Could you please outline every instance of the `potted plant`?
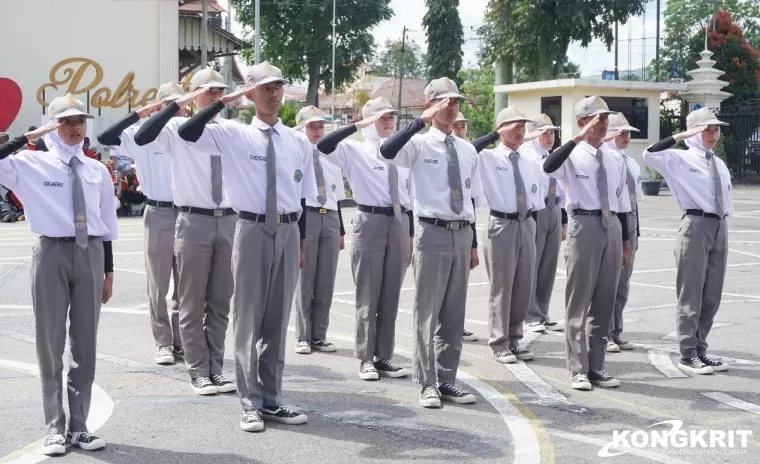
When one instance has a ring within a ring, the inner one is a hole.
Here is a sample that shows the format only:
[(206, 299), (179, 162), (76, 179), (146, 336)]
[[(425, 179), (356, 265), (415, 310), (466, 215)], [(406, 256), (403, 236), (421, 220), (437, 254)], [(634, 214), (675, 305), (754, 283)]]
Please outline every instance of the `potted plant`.
[(641, 181), (642, 192), (643, 190), (644, 195), (651, 196), (657, 196), (660, 190), (662, 177), (658, 172), (646, 166), (646, 171), (650, 179)]

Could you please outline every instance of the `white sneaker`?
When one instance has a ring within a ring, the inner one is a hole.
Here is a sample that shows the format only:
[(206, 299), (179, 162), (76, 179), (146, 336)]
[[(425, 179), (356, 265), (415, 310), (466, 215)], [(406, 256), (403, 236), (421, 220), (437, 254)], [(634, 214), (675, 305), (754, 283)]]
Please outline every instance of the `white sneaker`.
[(611, 340), (610, 339), (607, 343), (606, 348), (606, 352), (615, 353), (617, 353), (621, 351), (620, 346)]
[(51, 434), (46, 437), (42, 451), (43, 454), (47, 456), (63, 455), (66, 450), (66, 440), (63, 434)]
[(535, 332), (539, 333), (547, 331), (546, 330), (546, 328), (544, 324), (539, 322), (530, 322), (525, 324), (525, 329), (531, 332)]
[(297, 342), (297, 344), (295, 348), (295, 352), (299, 354), (310, 354), (312, 351), (311, 345), (308, 341), (302, 340)]
[(572, 373), (572, 388), (577, 390), (581, 390), (585, 391), (592, 390), (592, 385), (588, 378), (586, 374), (578, 373)]
[(244, 411), (239, 424), (241, 430), (248, 432), (258, 432), (264, 430), (264, 424), (261, 412), (258, 410), (254, 410), (250, 411)]
[(157, 353), (155, 357), (155, 362), (160, 365), (173, 365), (175, 362), (174, 352), (173, 347), (169, 346), (161, 346), (157, 348)]
[(513, 352), (509, 350), (504, 350), (499, 352), (494, 353), (494, 356), (497, 362), (504, 364), (511, 363), (517, 363), (517, 358)]
[(479, 337), (473, 333), (466, 330), (464, 330), (463, 333), (463, 340), (465, 341), (474, 342), (479, 340)]

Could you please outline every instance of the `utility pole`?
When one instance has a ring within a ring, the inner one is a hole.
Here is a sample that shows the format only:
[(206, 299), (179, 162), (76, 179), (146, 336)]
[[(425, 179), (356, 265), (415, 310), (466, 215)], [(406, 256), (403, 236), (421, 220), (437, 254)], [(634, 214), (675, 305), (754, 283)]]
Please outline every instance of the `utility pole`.
[(331, 107), (331, 114), (333, 129), (334, 131), (336, 129), (335, 106), (335, 82), (336, 40), (336, 0), (333, 0), (333, 8), (332, 31), (332, 85), (331, 96), (332, 100)]
[(400, 115), (402, 103), (402, 88), (404, 67), (405, 59), (404, 55), (405, 51), (405, 37), (407, 29), (404, 25), (402, 35), (402, 39), (401, 56), (399, 70), (399, 83), (398, 104), (399, 116), (397, 119), (397, 132), (400, 128)]
[(658, 82), (659, 80), (659, 63), (660, 41), (660, 16), (661, 0), (656, 0), (656, 45), (655, 50), (656, 54), (655, 61), (655, 81)]
[(255, 56), (255, 60), (254, 64), (260, 64), (260, 0), (255, 0)]
[(208, 60), (207, 55), (207, 40), (208, 32), (207, 28), (208, 24), (208, 0), (202, 0), (202, 13), (201, 36), (201, 69), (206, 69)]
[(618, 21), (615, 24), (615, 42), (614, 65), (614, 69), (615, 77), (614, 75), (615, 80), (619, 80), (619, 70), (618, 66), (619, 50), (619, 42), (618, 25)]

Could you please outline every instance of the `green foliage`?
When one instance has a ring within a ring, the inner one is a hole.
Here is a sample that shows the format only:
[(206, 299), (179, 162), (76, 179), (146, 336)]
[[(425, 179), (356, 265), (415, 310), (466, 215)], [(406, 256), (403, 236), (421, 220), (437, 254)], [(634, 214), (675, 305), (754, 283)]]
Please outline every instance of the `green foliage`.
[[(720, 78), (730, 83), (723, 90), (733, 95), (721, 104), (727, 106), (750, 99), (760, 97), (760, 54), (747, 43), (739, 26), (733, 22), (731, 14), (727, 12), (717, 12), (715, 31), (708, 34), (708, 49), (715, 54), (711, 58), (716, 61), (715, 67), (726, 73)], [(689, 45), (692, 56), (692, 61), (689, 69), (697, 68), (695, 61), (700, 58), (697, 54), (704, 49), (704, 31), (700, 31), (693, 36)]]
[(473, 139), (491, 132), (494, 128), (495, 98), (493, 90), (494, 70), (492, 66), (486, 66), (481, 68), (465, 69), (459, 72), (458, 79), (461, 83), (459, 92), (468, 99), (460, 105), (460, 110), (468, 121), (468, 137)]
[[(279, 67), (287, 79), (308, 81), (307, 103), (318, 106), (318, 92), (322, 82), (326, 90), (332, 88), (332, 28), (333, 0), (279, 0), (262, 3), (260, 23), (262, 31), (262, 58)], [(336, 54), (335, 83), (336, 91), (354, 80), (355, 73), (359, 66), (371, 59), (375, 45), (371, 30), (380, 22), (390, 19), (393, 13), (389, 5), (390, 0), (341, 0), (336, 11)], [(249, 30), (253, 30), (255, 22), (254, 2), (250, 0), (230, 0), (230, 4), (235, 8), (237, 20)], [(241, 53), (246, 60), (253, 62), (253, 49)]]
[(404, 77), (413, 78), (424, 78), (426, 74), (426, 57), (417, 44), (407, 39), (402, 53), (402, 44), (401, 40), (397, 40), (387, 39), (383, 50), (372, 65), (371, 71), (373, 75), (385, 77), (397, 77), (402, 68)]
[[(664, 12), (663, 46), (660, 56), (660, 80), (665, 80), (669, 77), (687, 78), (685, 72), (693, 68), (694, 57), (692, 53), (692, 39), (701, 31), (703, 44), (699, 51), (704, 48), (704, 33), (705, 27), (709, 22), (711, 27), (714, 10), (719, 10), (731, 12), (734, 19), (744, 32), (748, 42), (756, 49), (760, 49), (760, 3), (756, 0), (667, 0)], [(654, 76), (654, 59), (650, 65), (652, 73), (647, 73)]]
[(456, 82), (462, 65), (464, 35), (461, 21), (458, 10), (459, 0), (425, 0), (428, 10), (423, 19), (423, 24), (427, 37), (428, 46), (426, 58), (428, 80), (444, 77), (448, 77)]
[(663, 177), (657, 171), (653, 169), (648, 166), (645, 166), (645, 169), (648, 175), (649, 179), (654, 181), (663, 179)]
[[(296, 126), (296, 116), (301, 107), (297, 102), (290, 100), (285, 102), (284, 102), (279, 111), (279, 116), (282, 121), (282, 124), (291, 128)], [(256, 110), (254, 106), (250, 106), (250, 107), (240, 112), (239, 117), (245, 124), (249, 124), (255, 115), (256, 114)]]
[(584, 2), (548, 0), (490, 0), (486, 10), (485, 18), (490, 27), (483, 59), (485, 64), (501, 63), (513, 60), (518, 72), (524, 79), (541, 80), (558, 78), (562, 74), (570, 42), (577, 41), (585, 48), (594, 39), (600, 39), (610, 49), (614, 41), (612, 29), (616, 21), (624, 25), (629, 17), (643, 13), (645, 0), (622, 1), (618, 0), (588, 0)]

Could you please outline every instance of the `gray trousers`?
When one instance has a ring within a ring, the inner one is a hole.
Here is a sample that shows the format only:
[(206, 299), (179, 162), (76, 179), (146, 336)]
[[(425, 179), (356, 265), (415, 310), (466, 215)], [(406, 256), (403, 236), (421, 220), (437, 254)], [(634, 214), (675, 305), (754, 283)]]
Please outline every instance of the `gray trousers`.
[(437, 382), (454, 384), (462, 349), (462, 335), (464, 328), (465, 310), (471, 261), (471, 252), (473, 233), (469, 226), (458, 230), (450, 230), (418, 221), (415, 237), (414, 269), (416, 286), (414, 308), (414, 342), (413, 376), (415, 381), (423, 385), (436, 385)]
[[(566, 333), (567, 367), (573, 373), (587, 373), (589, 369), (603, 370), (607, 338), (615, 300), (615, 296), (622, 265), (622, 248), (621, 225), (616, 216), (609, 218), (609, 229), (604, 229), (601, 216), (574, 215), (569, 222), (565, 254), (567, 273), (566, 296)], [(587, 324), (591, 332), (587, 334)]]
[(296, 336), (298, 340), (324, 340), (328, 329), (330, 312), (333, 295), (340, 248), (340, 221), (337, 211), (328, 211), (325, 215), (312, 211), (305, 211), (306, 217), (306, 253), (304, 269), (299, 270), (296, 295)]
[(282, 378), (285, 361), (286, 336), (299, 268), (300, 254), (300, 240), (298, 224), (279, 224), (274, 235), (269, 234), (262, 223), (239, 219), (236, 226), (233, 257), (234, 291), (233, 301), (234, 309), (233, 327), (235, 343), (235, 363), (237, 387), (243, 409), (247, 411), (282, 405)]
[(685, 358), (705, 355), (708, 345), (706, 340), (720, 305), (726, 269), (728, 250), (728, 238), (727, 223), (713, 218), (694, 216), (685, 216), (680, 227), (675, 250), (677, 269), (676, 285), (678, 298), (677, 319), (677, 329), (681, 355)]
[(489, 216), (488, 227), (484, 235), (484, 259), (490, 283), (489, 314), (489, 345), (494, 353), (509, 349), (523, 337), (523, 324), (529, 307), (533, 298), (534, 280), (536, 260), (536, 224), (531, 217), (521, 221), (517, 220), (503, 219)]
[(104, 253), (101, 239), (90, 240), (86, 250), (82, 250), (74, 241), (64, 242), (42, 236), (34, 245), (31, 272), (31, 283), (36, 332), (36, 344), (43, 394), (44, 415), (49, 434), (63, 434), (66, 429), (66, 416), (63, 409), (62, 392), (63, 355), (66, 339), (67, 314), (70, 323), (69, 328), (70, 356), (67, 387), (69, 410), (69, 430), (73, 432), (87, 431), (86, 421), (88, 416), (95, 373), (97, 336), (104, 280)]
[[(147, 288), (152, 331), (156, 346), (173, 346), (178, 348), (182, 346), (180, 334), (179, 323), (178, 280), (176, 261), (174, 254), (174, 245), (177, 210), (169, 207), (162, 207), (146, 206), (144, 216), (144, 234), (145, 264), (147, 276)], [(172, 299), (171, 317), (167, 310), (167, 302), (166, 297), (169, 290), (169, 282), (172, 275), (174, 284)]]
[(372, 361), (374, 356), (380, 359), (391, 360), (394, 354), (395, 340), (395, 327), (401, 288), (410, 259), (409, 215), (403, 214), (400, 224), (394, 217), (377, 214), (359, 212), (352, 221), (354, 231), (351, 252), (352, 273), (356, 289), (356, 317), (355, 358), (364, 361)]
[(638, 247), (637, 226), (637, 214), (632, 212), (627, 214), (628, 229), (630, 249), (629, 258), (629, 265), (621, 270), (614, 307), (614, 312), (610, 327), (610, 335), (618, 339), (623, 330), (623, 312), (628, 300), (630, 285), (630, 280), (632, 275), (636, 253)]
[(233, 285), (231, 265), (232, 248), (236, 216), (215, 217), (179, 212), (176, 225), (175, 252), (177, 263), (180, 313), (179, 317), (181, 338), (185, 353), (185, 361), (192, 378), (205, 377), (222, 373), (226, 332), (228, 323)]
[(561, 208), (557, 206), (553, 209), (545, 208), (537, 212), (536, 231), (536, 257), (535, 292), (533, 300), (526, 317), (526, 322), (549, 322), (549, 308), (554, 286), (559, 255), (562, 239), (562, 225)]

